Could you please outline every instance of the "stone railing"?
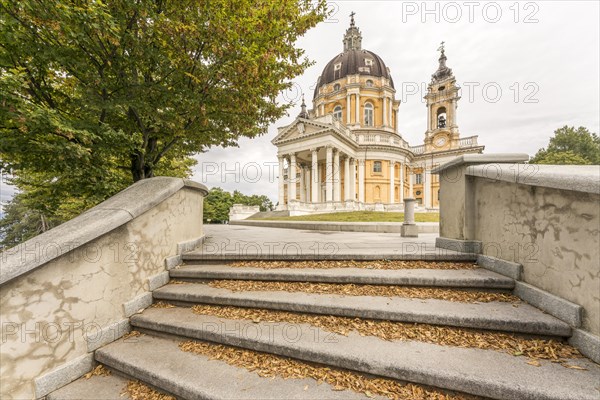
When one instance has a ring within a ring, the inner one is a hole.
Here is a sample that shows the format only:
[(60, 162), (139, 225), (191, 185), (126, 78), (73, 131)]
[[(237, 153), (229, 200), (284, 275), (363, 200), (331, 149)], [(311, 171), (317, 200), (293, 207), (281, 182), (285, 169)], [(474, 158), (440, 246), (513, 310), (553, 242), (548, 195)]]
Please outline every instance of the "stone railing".
[(470, 136), (472, 137), (467, 137), (459, 139), (459, 147), (462, 148), (474, 147), (478, 146), (478, 136)]
[(413, 146), (408, 149), (412, 152), (412, 153), (416, 155), (421, 154), (425, 152), (425, 145), (419, 145), (417, 146)]
[(356, 140), (360, 144), (376, 144), (387, 145), (400, 148), (409, 148), (408, 143), (398, 135), (389, 133), (373, 132), (363, 132), (355, 134)]
[(286, 209), (290, 212), (290, 216), (295, 216), (313, 214), (339, 212), (364, 211), (402, 212), (405, 206), (401, 203), (392, 203), (388, 204), (384, 203), (363, 203), (355, 200), (351, 200), (335, 202), (327, 202), (313, 203), (297, 201), (292, 200), (288, 205)]
[(504, 260), (522, 265), (521, 279), (527, 284), (550, 295), (543, 306), (556, 302), (554, 296), (583, 307), (583, 317), (572, 325), (574, 329), (573, 344), (591, 358), (600, 357), (600, 300), (598, 296), (600, 285), (600, 166), (564, 166), (521, 164), (528, 159), (527, 154), (500, 154), (496, 155), (465, 155), (434, 170), (440, 177), (440, 237), (437, 244), (447, 248), (468, 249), (494, 259)]
[(247, 218), (261, 211), (259, 206), (251, 206), (239, 204), (234, 204), (230, 209), (229, 214), (229, 220), (231, 221), (238, 220), (242, 220)]
[(206, 186), (178, 178), (157, 177), (139, 182), (77, 217), (18, 246), (0, 254), (0, 317), (2, 324), (2, 344), (0, 352), (2, 379), (0, 399), (25, 399), (40, 398), (91, 370), (93, 363), (93, 350), (117, 339), (129, 330), (128, 317), (151, 304), (151, 291), (169, 282), (168, 270), (180, 262), (182, 252), (190, 250), (200, 244), (203, 237), (203, 199), (207, 192)]

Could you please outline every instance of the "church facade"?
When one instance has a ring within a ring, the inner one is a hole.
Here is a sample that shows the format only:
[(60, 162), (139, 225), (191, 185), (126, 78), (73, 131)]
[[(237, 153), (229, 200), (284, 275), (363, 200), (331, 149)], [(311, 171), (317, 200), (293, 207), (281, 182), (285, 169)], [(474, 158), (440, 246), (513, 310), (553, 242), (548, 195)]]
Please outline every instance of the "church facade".
[(343, 51), (329, 62), (318, 79), (312, 102), (313, 108), (308, 111), (303, 98), (301, 112), (291, 125), (278, 128), (278, 132), (272, 143), (278, 148), (279, 176), (278, 210), (289, 210), (291, 215), (324, 212), (360, 210), (402, 211), (404, 198), (416, 198), (418, 207), (430, 210), (437, 209), (439, 202), (439, 177), (430, 173), (431, 169), (464, 154), (482, 152), (485, 147), (478, 144), (476, 136), (461, 138), (457, 122), (457, 109), (459, 98), (459, 89), (451, 69), (447, 67), (443, 43), (440, 48), (439, 67), (433, 75), (425, 97), (427, 108), (427, 126), (423, 144), (411, 146), (398, 131), (398, 113), (400, 105), (389, 68), (378, 55), (362, 48), (362, 36), (352, 16), (351, 23), (344, 36)]

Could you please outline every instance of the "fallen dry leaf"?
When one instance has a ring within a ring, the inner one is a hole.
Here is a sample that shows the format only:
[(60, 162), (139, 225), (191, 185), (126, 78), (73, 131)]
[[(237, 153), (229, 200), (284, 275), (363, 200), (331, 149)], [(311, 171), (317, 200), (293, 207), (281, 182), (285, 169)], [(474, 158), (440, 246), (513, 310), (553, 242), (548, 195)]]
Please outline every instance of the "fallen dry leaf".
[(378, 395), (394, 399), (419, 400), (470, 400), (479, 399), (476, 396), (445, 392), (413, 384), (406, 384), (390, 379), (367, 376), (356, 372), (318, 365), (280, 356), (234, 347), (195, 341), (187, 341), (179, 343), (179, 348), (184, 351), (206, 356), (212, 359), (222, 361), (228, 364), (255, 372), (261, 377), (270, 378), (296, 379), (313, 378), (318, 384), (324, 382), (330, 385), (333, 391), (350, 390), (370, 396)]
[(538, 339), (511, 334), (481, 330), (424, 324), (398, 322), (383, 320), (376, 320), (326, 315), (307, 314), (282, 311), (230, 306), (204, 305), (194, 305), (191, 310), (195, 313), (201, 315), (210, 315), (222, 318), (266, 322), (279, 322), (299, 324), (308, 324), (336, 334), (347, 335), (351, 332), (355, 332), (362, 336), (374, 336), (386, 340), (412, 340), (441, 345), (468, 348), (474, 348), (506, 352), (518, 356), (525, 356), (536, 359), (559, 360), (581, 357), (580, 353), (573, 347), (563, 342), (551, 339)]
[(89, 379), (94, 376), (107, 376), (111, 375), (111, 371), (107, 369), (104, 365), (100, 364), (101, 365), (96, 366), (93, 370), (84, 375), (85, 379)]
[(469, 269), (475, 269), (480, 267), (474, 263), (464, 262), (428, 261), (412, 260), (414, 261), (392, 260), (358, 261), (350, 260), (312, 260), (310, 261), (241, 261), (228, 264), (233, 267), (247, 267), (268, 269), (289, 268), (310, 268), (321, 269), (344, 268), (355, 268), (378, 269), (388, 270), (405, 269), (444, 269), (448, 270)]
[(122, 396), (124, 395), (129, 396), (131, 400), (176, 400), (176, 398), (172, 396), (165, 394), (153, 389), (146, 385), (138, 381), (134, 380), (130, 380), (127, 384), (123, 391)]
[(517, 302), (521, 300), (517, 297), (507, 293), (427, 287), (415, 287), (380, 285), (337, 284), (325, 283), (296, 282), (257, 281), (241, 280), (214, 280), (207, 283), (212, 287), (230, 290), (235, 292), (248, 291), (278, 291), (344, 295), (353, 296), (372, 296), (399, 297), (419, 299), (435, 299), (460, 302), (490, 302), (494, 301), (507, 302)]

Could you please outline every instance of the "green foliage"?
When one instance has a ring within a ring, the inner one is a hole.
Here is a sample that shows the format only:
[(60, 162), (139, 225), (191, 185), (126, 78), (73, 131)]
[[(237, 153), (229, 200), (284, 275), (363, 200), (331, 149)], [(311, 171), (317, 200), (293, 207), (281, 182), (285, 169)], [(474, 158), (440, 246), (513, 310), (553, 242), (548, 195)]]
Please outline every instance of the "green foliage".
[(284, 114), (290, 104), (276, 104), (276, 96), (311, 64), (302, 50), (295, 47), (296, 39), (326, 16), (326, 1), (284, 0), (273, 2), (259, 2), (247, 0), (187, 0), (177, 1), (151, 0), (104, 0), (0, 0), (0, 168), (11, 171), (15, 178), (14, 183), (23, 194), (21, 204), (51, 220), (64, 221), (112, 195), (135, 181), (157, 175), (188, 176), (194, 163), (192, 156), (214, 146), (236, 146), (240, 137), (252, 138), (265, 132), (268, 126)]
[(538, 164), (575, 165), (600, 165), (600, 138), (596, 133), (592, 133), (582, 126), (578, 128), (565, 126), (554, 131), (554, 136), (550, 139), (548, 147), (540, 149), (530, 161), (530, 163)]
[(245, 195), (236, 190), (232, 194), (218, 187), (210, 189), (209, 194), (205, 197), (203, 215), (205, 222), (216, 223), (221, 223), (229, 220), (229, 209), (235, 204), (239, 204), (253, 206), (259, 206), (261, 211), (270, 211), (274, 208), (270, 199), (265, 195)]
[(30, 207), (27, 203), (27, 199), (21, 194), (16, 194), (10, 202), (4, 207), (5, 217), (0, 220), (0, 237), (3, 239), (0, 242), (0, 250), (12, 247), (24, 241), (57, 225), (60, 222), (56, 220), (48, 220), (43, 213)]

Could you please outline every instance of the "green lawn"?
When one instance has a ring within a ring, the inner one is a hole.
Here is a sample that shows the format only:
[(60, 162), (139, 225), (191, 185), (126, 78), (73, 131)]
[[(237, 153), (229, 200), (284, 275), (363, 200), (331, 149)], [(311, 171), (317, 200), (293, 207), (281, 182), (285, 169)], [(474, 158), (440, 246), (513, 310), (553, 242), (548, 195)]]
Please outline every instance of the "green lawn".
[[(356, 212), (343, 212), (323, 214), (318, 214), (302, 216), (265, 218), (261, 220), (301, 221), (323, 221), (346, 222), (404, 222), (404, 213), (394, 212), (354, 211)], [(416, 213), (415, 218), (416, 222), (439, 222), (439, 213)]]

